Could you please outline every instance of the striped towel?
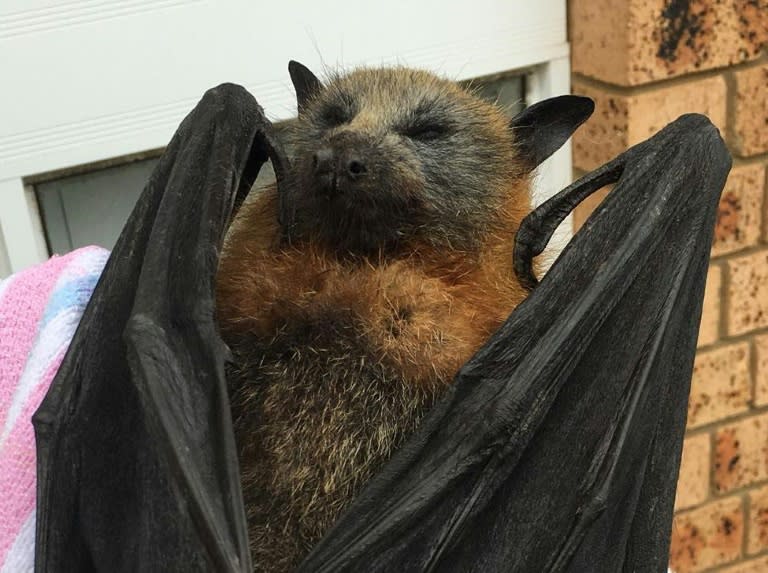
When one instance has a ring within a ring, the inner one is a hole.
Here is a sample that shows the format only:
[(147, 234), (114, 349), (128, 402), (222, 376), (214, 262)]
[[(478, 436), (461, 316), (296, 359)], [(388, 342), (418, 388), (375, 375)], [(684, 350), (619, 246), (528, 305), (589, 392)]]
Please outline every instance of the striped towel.
[(33, 572), (34, 552), (36, 476), (35, 444), (31, 417), (38, 407), (59, 367), (109, 254), (99, 247), (86, 247), (60, 257), (54, 257), (45, 263), (12, 276), (0, 283), (0, 493), (0, 573)]

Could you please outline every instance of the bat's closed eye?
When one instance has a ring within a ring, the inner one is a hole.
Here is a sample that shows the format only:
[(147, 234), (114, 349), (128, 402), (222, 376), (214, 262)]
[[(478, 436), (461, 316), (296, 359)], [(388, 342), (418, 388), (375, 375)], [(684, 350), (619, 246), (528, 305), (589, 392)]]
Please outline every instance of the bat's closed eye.
[(406, 127), (402, 132), (402, 134), (411, 139), (421, 141), (429, 141), (441, 138), (448, 134), (448, 128), (444, 125), (436, 123), (418, 123)]
[(320, 115), (320, 119), (326, 127), (336, 127), (342, 125), (351, 121), (354, 115), (347, 109), (338, 105), (329, 105), (321, 110)]

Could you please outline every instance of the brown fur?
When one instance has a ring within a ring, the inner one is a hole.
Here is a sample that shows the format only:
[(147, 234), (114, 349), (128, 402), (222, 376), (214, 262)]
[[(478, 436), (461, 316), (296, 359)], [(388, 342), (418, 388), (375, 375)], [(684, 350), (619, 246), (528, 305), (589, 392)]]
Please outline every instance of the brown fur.
[[(445, 230), (424, 237), (425, 224), (392, 248), (372, 255), (349, 257), (311, 229), (288, 245), (281, 240), (275, 188), (268, 188), (246, 203), (238, 216), (222, 256), (218, 280), (218, 313), (222, 331), (236, 358), (231, 376), (232, 403), (252, 550), (258, 571), (291, 571), (334, 522), (345, 507), (414, 429), (462, 364), (485, 342), (526, 294), (512, 272), (513, 235), (529, 208), (528, 176), (515, 165), (511, 134), (500, 110), (431, 75), (399, 69), (395, 81), (408, 80), (421, 90), (436, 90), (456, 104), (456, 119), (462, 122), (462, 106), (472, 106), (470, 129), (481, 133), (497, 156), (488, 160), (490, 187), (483, 202), (484, 214), (465, 241)], [(389, 107), (407, 105), (381, 97), (381, 78), (364, 74), (342, 81), (377, 84), (378, 103), (348, 129), (371, 130)], [(365, 94), (371, 86), (357, 87)], [(397, 169), (408, 169), (406, 160)]]

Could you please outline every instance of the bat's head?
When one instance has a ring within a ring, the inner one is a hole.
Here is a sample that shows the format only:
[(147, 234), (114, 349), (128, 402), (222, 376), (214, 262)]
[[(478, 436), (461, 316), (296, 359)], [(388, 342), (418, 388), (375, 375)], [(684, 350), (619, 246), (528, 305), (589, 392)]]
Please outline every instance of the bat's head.
[(501, 206), (514, 201), (529, 208), (528, 175), (537, 165), (557, 149), (590, 114), (594, 105), (589, 99), (566, 95), (531, 107), (510, 121), (502, 109), (450, 81), (424, 71), (402, 68), (357, 69), (348, 74), (331, 76), (324, 84), (302, 64), (291, 62), (288, 67), (298, 98), (299, 117), (293, 139), (296, 164), (294, 198), (296, 232), (330, 244), (334, 248), (355, 253), (379, 252), (416, 241), (468, 251), (481, 243)]

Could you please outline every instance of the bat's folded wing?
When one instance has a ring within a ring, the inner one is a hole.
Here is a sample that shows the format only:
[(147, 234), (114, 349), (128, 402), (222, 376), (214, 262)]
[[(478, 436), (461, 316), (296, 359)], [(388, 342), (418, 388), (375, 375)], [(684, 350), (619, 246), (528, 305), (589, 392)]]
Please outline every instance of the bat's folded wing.
[(529, 259), (542, 250), (557, 223), (586, 195), (610, 182), (615, 188), (568, 245), (546, 276), (488, 343), (460, 371), (446, 398), (428, 415), (419, 430), (372, 481), (302, 565), (301, 571), (609, 572), (666, 570), (674, 496), (686, 416), (688, 393), (717, 204), (731, 160), (715, 127), (703, 116), (687, 115), (563, 191), (528, 217), (518, 235), (516, 269), (523, 280), (533, 285)]
[(218, 255), (235, 204), (243, 198), (268, 155), (279, 177), (284, 170), (284, 156), (259, 105), (243, 88), (226, 84), (209, 91), (181, 125), (159, 163), (117, 243), (56, 378), (34, 418), (38, 453), (38, 495), (36, 571), (251, 571), (237, 460), (224, 377), (226, 350), (214, 323), (214, 284)]

